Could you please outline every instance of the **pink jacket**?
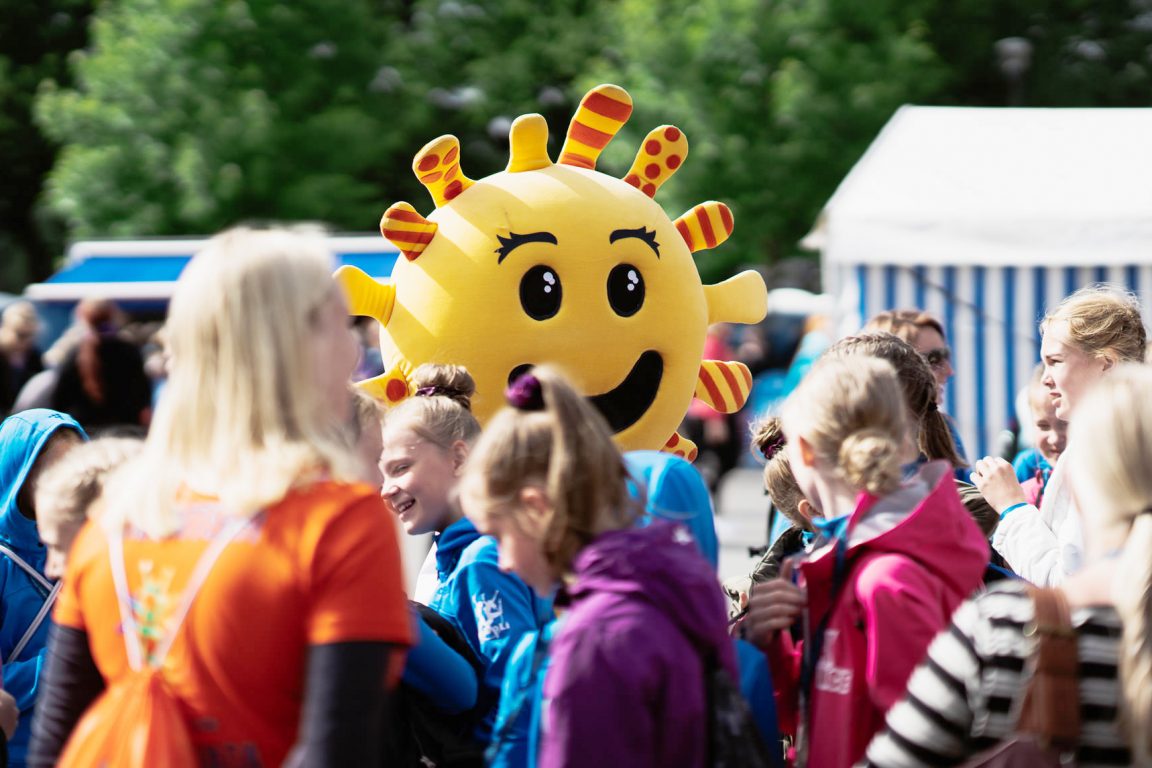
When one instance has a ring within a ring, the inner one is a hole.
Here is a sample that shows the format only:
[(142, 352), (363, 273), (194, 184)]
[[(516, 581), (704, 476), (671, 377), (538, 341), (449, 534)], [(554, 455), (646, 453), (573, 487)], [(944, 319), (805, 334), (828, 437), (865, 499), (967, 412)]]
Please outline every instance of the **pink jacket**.
[[(834, 542), (817, 550), (799, 567), (808, 596), (805, 633), (814, 633), (829, 610), (823, 645), (809, 696), (810, 717), (806, 717), (807, 765), (817, 768), (847, 768), (861, 758), (872, 736), (882, 727), (887, 709), (903, 696), (909, 675), (925, 655), (929, 643), (947, 624), (955, 608), (981, 584), (990, 546), (961, 502), (955, 488), (951, 467), (941, 460), (927, 464), (897, 492), (881, 499), (862, 493), (848, 523), (842, 583), (835, 601), (831, 602), (838, 544)], [(776, 687), (782, 732), (795, 734), (801, 715), (799, 703), (802, 644), (793, 645), (787, 632), (780, 632), (768, 652)]]

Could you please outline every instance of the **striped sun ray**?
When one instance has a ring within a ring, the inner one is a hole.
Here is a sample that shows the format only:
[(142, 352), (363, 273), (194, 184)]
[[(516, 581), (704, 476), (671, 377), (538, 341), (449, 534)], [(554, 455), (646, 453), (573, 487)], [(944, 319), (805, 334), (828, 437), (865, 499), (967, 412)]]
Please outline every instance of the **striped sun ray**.
[(437, 225), (422, 216), (408, 202), (398, 202), (387, 209), (380, 222), (380, 230), (383, 236), (396, 246), (409, 261), (415, 260), (433, 239), (437, 230)]
[(723, 413), (732, 413), (740, 409), (747, 400), (752, 386), (752, 377), (748, 368), (742, 363), (725, 361), (705, 360), (701, 364), (695, 389), (695, 396), (716, 410)]
[(632, 111), (632, 99), (626, 91), (618, 86), (605, 84), (595, 87), (585, 95), (569, 126), (567, 136), (560, 155), (559, 164), (594, 169), (599, 155), (628, 119)]
[(716, 247), (727, 240), (733, 229), (733, 219), (731, 211), (725, 204), (714, 201), (709, 201), (696, 206), (676, 220), (674, 224), (690, 250), (695, 252)]

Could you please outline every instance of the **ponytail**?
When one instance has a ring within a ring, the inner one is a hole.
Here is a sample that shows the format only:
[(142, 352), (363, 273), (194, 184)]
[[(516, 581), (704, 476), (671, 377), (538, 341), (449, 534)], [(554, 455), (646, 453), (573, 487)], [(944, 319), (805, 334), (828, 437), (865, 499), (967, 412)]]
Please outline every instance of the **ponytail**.
[(797, 527), (806, 530), (811, 530), (811, 523), (798, 513), (799, 503), (805, 498), (792, 472), (789, 459), (784, 449), (785, 439), (782, 422), (779, 417), (771, 416), (756, 422), (751, 429), (751, 444), (765, 459), (763, 474), (764, 487), (776, 509)]
[(944, 460), (957, 469), (966, 467), (967, 463), (957, 450), (954, 438), (945, 413), (939, 409), (934, 396), (931, 406), (921, 420), (918, 441), (918, 447), (922, 455), (931, 460)]
[(513, 382), (507, 393), (510, 405), (498, 412), (488, 424), (468, 460), (466, 472), (483, 487), (489, 497), (505, 500), (508, 514), (516, 515), (515, 499), (524, 486), (541, 485), (548, 495), (552, 512), (543, 532), (541, 546), (546, 559), (557, 575), (568, 573), (578, 552), (602, 532), (634, 526), (641, 510), (627, 493), (627, 468), (603, 417), (553, 369), (541, 365)]
[(877, 497), (891, 493), (899, 487), (902, 477), (901, 467), (900, 444), (889, 434), (880, 429), (866, 428), (848, 435), (840, 446), (838, 458), (842, 474), (853, 487), (860, 488)]
[(1123, 363), (1094, 386), (1077, 407), (1077, 415), (1069, 427), (1068, 447), (1060, 460), (1070, 466), (1070, 480), (1079, 499), (1092, 501), (1090, 520), (1095, 528), (1128, 531), (1113, 573), (1112, 602), (1123, 625), (1119, 649), (1120, 722), (1133, 755), (1133, 764), (1145, 765), (1152, 761), (1152, 572), (1152, 476), (1147, 469), (1152, 463), (1152, 404), (1147, 396), (1152, 386), (1152, 368), (1138, 363)]
[(1134, 518), (1122, 555), (1117, 564), (1114, 585), (1115, 607), (1123, 625), (1120, 647), (1119, 674), (1122, 690), (1120, 701), (1121, 724), (1133, 752), (1134, 764), (1145, 764), (1152, 756), (1152, 511), (1145, 511)]

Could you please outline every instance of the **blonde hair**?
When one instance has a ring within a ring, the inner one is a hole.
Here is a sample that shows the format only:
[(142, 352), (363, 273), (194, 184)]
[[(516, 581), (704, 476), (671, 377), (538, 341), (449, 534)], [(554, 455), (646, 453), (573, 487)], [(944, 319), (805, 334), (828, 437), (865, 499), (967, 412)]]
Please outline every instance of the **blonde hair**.
[[(467, 462), (466, 472), (478, 481), (488, 498), (512, 502), (523, 487), (538, 484), (546, 490), (552, 512), (541, 541), (544, 556), (558, 576), (570, 572), (576, 554), (601, 532), (631, 527), (641, 514), (641, 507), (627, 492), (628, 471), (604, 418), (553, 369), (546, 366), (537, 366), (530, 373), (539, 383), (543, 409), (523, 410), (507, 405), (491, 419)], [(517, 509), (514, 503), (502, 507)]]
[(1123, 625), (1119, 664), (1121, 722), (1134, 753), (1134, 764), (1143, 764), (1152, 758), (1152, 575), (1152, 472), (1152, 404), (1147, 393), (1152, 392), (1152, 370), (1142, 364), (1123, 364), (1103, 379), (1086, 396), (1078, 416), (1071, 425), (1067, 460), (1071, 469), (1071, 479), (1082, 509), (1089, 505), (1104, 517), (1103, 528), (1123, 526), (1129, 531), (1117, 564), (1113, 584), (1114, 603)]
[(789, 432), (801, 435), (811, 446), (817, 457), (835, 468), (836, 473), (853, 488), (879, 497), (895, 491), (901, 483), (901, 449), (906, 433), (906, 410), (896, 373), (890, 364), (877, 358), (861, 357), (850, 359), (820, 359), (784, 404), (782, 418)]
[(851, 359), (858, 355), (881, 359), (891, 364), (897, 374), (906, 406), (915, 423), (917, 446), (921, 454), (930, 460), (946, 460), (955, 468), (967, 467), (967, 463), (958, 453), (945, 415), (939, 408), (937, 383), (929, 365), (908, 341), (888, 332), (873, 332), (847, 337), (834, 344), (823, 356), (828, 359)]
[(773, 416), (763, 419), (752, 426), (751, 442), (753, 447), (765, 457), (763, 476), (764, 486), (774, 506), (795, 526), (804, 530), (811, 530), (812, 526), (799, 512), (799, 504), (805, 498), (792, 472), (789, 459), (783, 448), (785, 438), (781, 418)]
[(214, 496), (236, 515), (251, 515), (281, 499), (294, 487), (323, 477), (353, 479), (358, 465), (341, 433), (344, 426), (331, 418), (332, 407), (314, 376), (311, 343), (322, 309), (339, 288), (330, 277), (335, 260), (316, 230), (282, 228), (257, 230), (239, 227), (213, 237), (182, 273), (170, 305), (166, 336), (171, 356), (168, 385), (157, 410), (140, 462), (109, 491), (109, 507), (154, 538), (172, 533), (179, 525), (174, 509), (178, 495), (185, 489)]
[(882, 311), (871, 317), (861, 330), (861, 333), (889, 333), (914, 346), (918, 333), (925, 328), (935, 330), (942, 338), (947, 339), (943, 327), (939, 320), (932, 315), (919, 309), (898, 309)]
[(1090, 355), (1107, 358), (1115, 362), (1130, 361), (1139, 362), (1144, 359), (1147, 336), (1142, 320), (1140, 304), (1136, 295), (1112, 286), (1103, 284), (1083, 288), (1067, 297), (1045, 317), (1041, 324), (1041, 331), (1045, 332), (1052, 322), (1068, 322), (1070, 342)]
[(84, 521), (93, 502), (99, 497), (110, 474), (140, 454), (144, 444), (142, 439), (133, 437), (102, 437), (77, 446), (46, 470), (38, 482), (36, 492), (37, 525), (42, 528)]
[(351, 398), (351, 412), (348, 424), (350, 442), (354, 444), (367, 429), (379, 429), (386, 413), (386, 409), (382, 403), (356, 386), (349, 386)]
[(446, 450), (459, 440), (471, 445), (480, 433), (480, 425), (471, 411), (471, 399), (475, 392), (475, 382), (464, 367), (453, 365), (424, 364), (415, 369), (409, 381), (416, 394), (386, 412), (383, 419), (384, 426), (402, 424), (426, 441)]

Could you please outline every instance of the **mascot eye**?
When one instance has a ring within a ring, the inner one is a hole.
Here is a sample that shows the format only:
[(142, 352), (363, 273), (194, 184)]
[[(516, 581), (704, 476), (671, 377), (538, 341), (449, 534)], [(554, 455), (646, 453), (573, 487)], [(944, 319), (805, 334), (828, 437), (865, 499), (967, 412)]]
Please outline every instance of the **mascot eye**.
[(558, 275), (552, 268), (538, 264), (527, 271), (520, 282), (520, 302), (527, 315), (536, 320), (541, 321), (555, 316), (559, 310), (562, 297), (562, 289)]
[(638, 268), (628, 264), (623, 264), (614, 268), (609, 275), (607, 285), (608, 297), (612, 308), (619, 316), (626, 317), (634, 315), (643, 305), (645, 293), (645, 288), (643, 279)]

